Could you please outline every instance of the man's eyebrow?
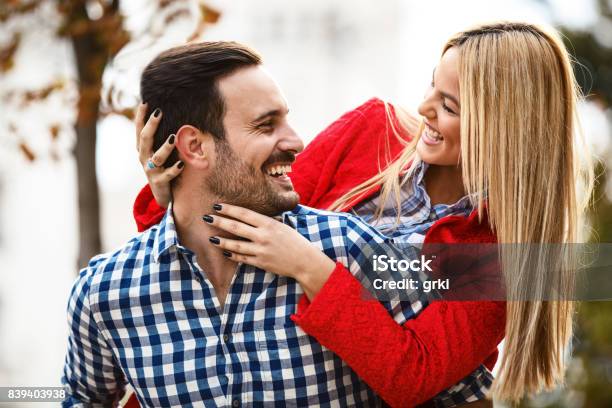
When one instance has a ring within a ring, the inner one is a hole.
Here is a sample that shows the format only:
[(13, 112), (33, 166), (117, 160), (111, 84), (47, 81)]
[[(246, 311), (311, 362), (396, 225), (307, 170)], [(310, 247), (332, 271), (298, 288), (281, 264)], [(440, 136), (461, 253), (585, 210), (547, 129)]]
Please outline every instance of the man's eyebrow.
[(283, 113), (283, 111), (279, 109), (275, 109), (268, 111), (260, 115), (249, 123), (252, 125), (255, 124), (269, 117), (281, 116), (284, 114), (288, 114), (289, 110), (290, 109), (286, 109)]

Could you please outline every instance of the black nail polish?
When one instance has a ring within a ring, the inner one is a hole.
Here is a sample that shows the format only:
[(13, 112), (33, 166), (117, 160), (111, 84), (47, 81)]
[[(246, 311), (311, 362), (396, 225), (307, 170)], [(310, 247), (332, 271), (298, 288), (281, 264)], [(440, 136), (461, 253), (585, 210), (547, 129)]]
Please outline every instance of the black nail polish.
[(214, 204), (213, 207), (214, 210), (217, 211), (221, 211), (222, 209), (222, 205), (218, 204)]
[(209, 237), (209, 241), (214, 244), (217, 245), (220, 243), (220, 239), (216, 237), (212, 236), (213, 237)]
[(161, 111), (161, 109), (157, 108), (156, 108), (153, 113), (153, 116), (156, 118), (160, 115)]
[(212, 223), (213, 221), (213, 217), (209, 215), (205, 215), (202, 217), (203, 221), (204, 221), (208, 223)]
[(179, 162), (179, 163), (177, 167), (180, 169), (184, 167), (184, 162), (180, 161)]
[(174, 144), (175, 139), (175, 135), (173, 134), (169, 137), (168, 142), (168, 143), (172, 145), (173, 144)]
[(232, 255), (231, 252), (227, 251), (223, 251), (223, 254), (224, 256), (229, 258)]

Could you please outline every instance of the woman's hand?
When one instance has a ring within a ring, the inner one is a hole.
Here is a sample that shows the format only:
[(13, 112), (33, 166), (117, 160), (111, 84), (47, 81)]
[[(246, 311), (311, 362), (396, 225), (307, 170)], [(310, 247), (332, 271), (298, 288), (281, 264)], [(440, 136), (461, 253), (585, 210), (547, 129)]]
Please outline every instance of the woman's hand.
[[(153, 154), (154, 135), (162, 117), (162, 110), (156, 109), (150, 117), (145, 126), (144, 119), (147, 109), (147, 105), (143, 103), (139, 105), (135, 116), (136, 136), (136, 144), (139, 155), (139, 159), (143, 168), (155, 199), (160, 206), (164, 207), (168, 206), (172, 198), (171, 193), (170, 181), (176, 177), (181, 173), (183, 166), (183, 162), (179, 161), (169, 168), (162, 167), (174, 148), (175, 135), (170, 135), (164, 144)], [(150, 165), (150, 161), (154, 166)]]
[(249, 264), (275, 274), (291, 277), (298, 281), (311, 301), (322, 287), (335, 268), (336, 263), (295, 230), (288, 226), (274, 219), (244, 208), (227, 204), (216, 204), (214, 208), (217, 214), (203, 216), (204, 221), (236, 236), (247, 240), (223, 238), (214, 236), (209, 238), (210, 242), (224, 251), (224, 255), (233, 260)]

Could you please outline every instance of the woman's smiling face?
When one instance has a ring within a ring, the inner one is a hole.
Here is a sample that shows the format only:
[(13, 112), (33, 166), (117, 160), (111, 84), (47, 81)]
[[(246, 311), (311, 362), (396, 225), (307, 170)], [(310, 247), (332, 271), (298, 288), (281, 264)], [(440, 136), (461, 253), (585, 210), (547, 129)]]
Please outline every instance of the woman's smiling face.
[(416, 147), (417, 153), (424, 162), (432, 165), (447, 166), (455, 166), (459, 164), (460, 152), (460, 114), (458, 68), (458, 51), (454, 46), (445, 52), (433, 74), (431, 85), (418, 109), (419, 114), (424, 117), (425, 127)]

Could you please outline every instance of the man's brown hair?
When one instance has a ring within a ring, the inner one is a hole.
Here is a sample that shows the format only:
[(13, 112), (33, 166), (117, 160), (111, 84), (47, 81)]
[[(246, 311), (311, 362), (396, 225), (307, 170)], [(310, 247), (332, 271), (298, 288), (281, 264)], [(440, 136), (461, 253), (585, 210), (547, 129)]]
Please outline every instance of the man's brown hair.
[[(225, 138), (223, 123), (225, 109), (224, 99), (218, 89), (218, 80), (242, 68), (262, 64), (261, 57), (253, 50), (236, 42), (221, 41), (217, 42), (205, 42), (180, 46), (164, 51), (146, 66), (141, 78), (141, 100), (148, 104), (147, 119), (158, 107), (164, 113), (154, 137), (154, 151), (161, 147), (171, 133), (175, 133), (182, 125), (191, 125), (203, 132), (207, 132), (220, 141)], [(165, 164), (166, 168), (172, 165), (178, 160), (176, 148)]]

